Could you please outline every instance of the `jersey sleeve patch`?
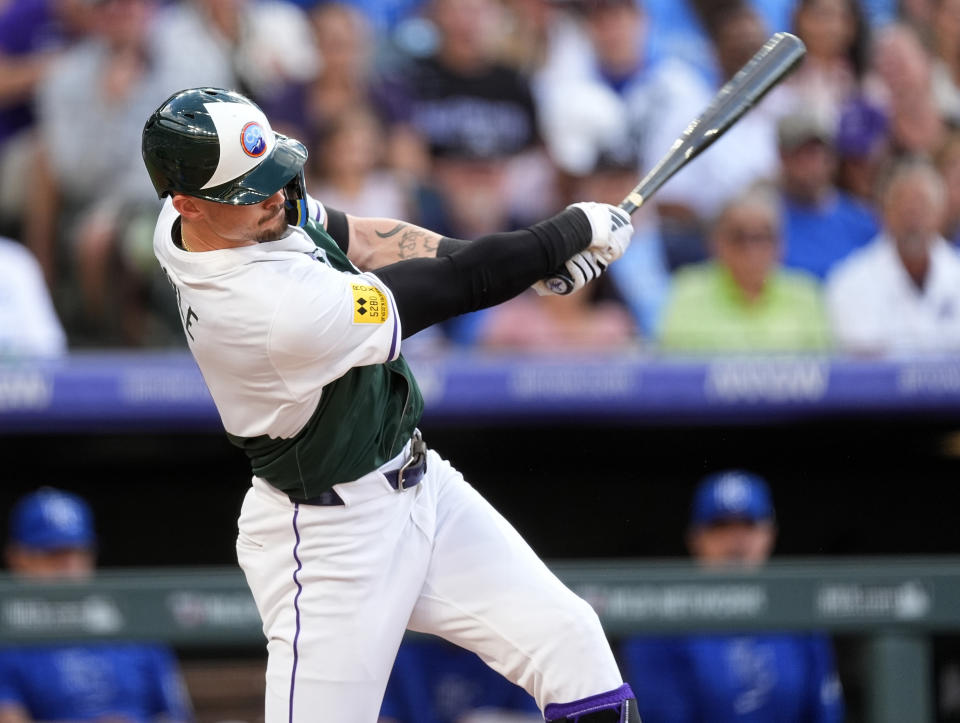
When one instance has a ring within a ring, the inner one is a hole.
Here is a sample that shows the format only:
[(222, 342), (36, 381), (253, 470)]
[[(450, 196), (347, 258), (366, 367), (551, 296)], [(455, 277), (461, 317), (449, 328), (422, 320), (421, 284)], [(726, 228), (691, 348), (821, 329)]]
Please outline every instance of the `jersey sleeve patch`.
[(351, 283), (353, 298), (353, 324), (381, 324), (385, 322), (388, 316), (388, 304), (386, 296), (378, 289), (373, 286)]

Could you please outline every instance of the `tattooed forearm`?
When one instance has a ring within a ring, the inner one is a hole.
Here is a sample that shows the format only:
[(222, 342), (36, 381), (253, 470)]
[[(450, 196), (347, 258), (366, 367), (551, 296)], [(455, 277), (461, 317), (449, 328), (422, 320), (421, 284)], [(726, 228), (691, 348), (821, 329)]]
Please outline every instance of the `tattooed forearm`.
[(351, 261), (362, 270), (376, 269), (399, 261), (416, 258), (435, 257), (442, 237), (436, 233), (409, 223), (389, 218), (362, 218), (347, 216), (350, 227), (350, 241), (348, 255)]
[(385, 232), (375, 231), (376, 235), (382, 239), (397, 237), (397, 255), (400, 260), (406, 259), (435, 256), (439, 241), (439, 236), (432, 232), (405, 224), (399, 223), (393, 228)]

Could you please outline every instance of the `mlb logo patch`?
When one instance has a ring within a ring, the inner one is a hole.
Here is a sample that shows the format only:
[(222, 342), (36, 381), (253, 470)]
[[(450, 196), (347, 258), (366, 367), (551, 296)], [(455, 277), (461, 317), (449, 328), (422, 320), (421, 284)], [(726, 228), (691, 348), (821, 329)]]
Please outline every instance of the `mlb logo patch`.
[(373, 286), (357, 284), (351, 284), (353, 297), (353, 324), (381, 324), (386, 321), (388, 313), (387, 299), (383, 293)]

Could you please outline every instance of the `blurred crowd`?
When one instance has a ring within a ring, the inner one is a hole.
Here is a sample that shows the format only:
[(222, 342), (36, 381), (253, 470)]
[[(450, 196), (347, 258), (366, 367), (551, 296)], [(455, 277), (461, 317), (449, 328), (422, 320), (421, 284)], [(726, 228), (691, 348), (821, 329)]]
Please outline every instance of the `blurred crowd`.
[(527, 225), (579, 199), (618, 203), (774, 30), (797, 33), (809, 50), (800, 68), (723, 137), (670, 181), (634, 216), (636, 235), (628, 252), (601, 281), (570, 297), (522, 297), (420, 334), (410, 345), (518, 350), (603, 350), (641, 348), (676, 354), (731, 352), (838, 352), (872, 356), (960, 350), (960, 0), (343, 0), (8, 0), (0, 3), (0, 236), (0, 356), (55, 355), (85, 347), (164, 347), (184, 344), (173, 298), (152, 256), (152, 229), (159, 205), (140, 159), (140, 130), (151, 111), (178, 89), (204, 85), (238, 89), (256, 99), (279, 132), (295, 136), (309, 146), (308, 190), (324, 203), (352, 214), (395, 217), (464, 239)]

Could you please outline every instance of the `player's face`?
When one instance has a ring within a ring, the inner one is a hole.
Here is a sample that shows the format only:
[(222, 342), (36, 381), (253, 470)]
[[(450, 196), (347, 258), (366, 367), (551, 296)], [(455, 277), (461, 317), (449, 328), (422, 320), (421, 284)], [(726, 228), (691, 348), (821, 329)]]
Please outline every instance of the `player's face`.
[(93, 551), (85, 548), (67, 548), (51, 550), (35, 550), (27, 548), (17, 547), (8, 551), (8, 562), (11, 572), (21, 577), (39, 580), (84, 579), (92, 576), (95, 566), (95, 557)]
[(221, 239), (239, 244), (246, 242), (261, 242), (277, 240), (286, 234), (288, 225), (286, 220), (284, 204), (285, 198), (281, 190), (259, 204), (245, 205), (236, 205), (212, 202), (201, 199), (192, 199), (198, 208), (201, 222), (206, 226), (207, 230)]
[(740, 520), (730, 520), (699, 527), (690, 534), (689, 544), (693, 555), (698, 562), (707, 567), (756, 567), (766, 562), (772, 552), (775, 536), (775, 529), (771, 522), (756, 522)]

